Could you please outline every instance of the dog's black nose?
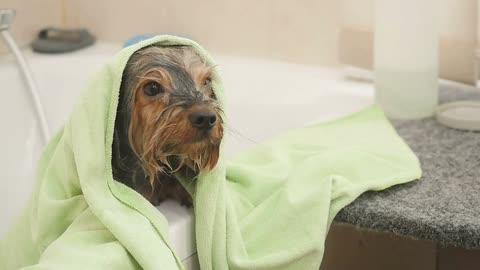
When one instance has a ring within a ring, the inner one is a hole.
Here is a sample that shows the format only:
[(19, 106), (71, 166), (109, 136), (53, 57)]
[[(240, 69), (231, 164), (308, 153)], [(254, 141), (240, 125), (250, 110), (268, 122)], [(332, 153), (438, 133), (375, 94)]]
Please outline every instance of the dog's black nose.
[(215, 112), (207, 110), (203, 110), (199, 111), (195, 111), (190, 114), (189, 119), (193, 127), (203, 130), (208, 130), (212, 128), (215, 124), (217, 119)]

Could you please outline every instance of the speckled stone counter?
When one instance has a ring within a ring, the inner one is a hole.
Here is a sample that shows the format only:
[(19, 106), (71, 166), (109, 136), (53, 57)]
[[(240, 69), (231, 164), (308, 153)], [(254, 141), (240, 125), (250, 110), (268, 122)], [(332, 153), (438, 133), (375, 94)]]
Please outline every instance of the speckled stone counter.
[[(419, 158), (422, 166), (423, 175), (420, 180), (390, 188), (380, 192), (369, 192), (364, 194), (336, 215), (335, 221), (352, 224), (364, 228), (410, 236), (419, 239), (431, 240), (445, 246), (449, 246), (469, 248), (480, 248), (480, 132), (463, 131), (448, 128), (440, 124), (433, 118), (419, 120), (405, 121), (394, 121), (393, 123), (401, 137), (407, 142)], [(440, 103), (458, 100), (480, 100), (480, 92), (468, 92), (464, 90), (458, 90), (451, 86), (440, 88)]]

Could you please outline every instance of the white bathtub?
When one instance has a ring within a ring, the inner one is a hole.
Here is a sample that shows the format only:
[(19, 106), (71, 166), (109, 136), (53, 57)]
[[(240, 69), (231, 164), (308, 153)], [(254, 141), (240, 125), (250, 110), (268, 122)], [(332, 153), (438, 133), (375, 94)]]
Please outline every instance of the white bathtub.
[[(266, 60), (218, 55), (214, 55), (224, 80), (228, 103), (227, 114), (229, 118), (228, 125), (242, 135), (227, 134), (227, 155), (232, 155), (247, 148), (256, 142), (262, 142), (280, 131), (294, 127), (299, 127), (312, 122), (333, 119), (355, 111), (367, 106), (373, 102), (373, 89), (372, 84), (345, 80), (340, 70), (290, 64)], [(0, 100), (1, 141), (2, 149), (0, 156), (0, 236), (26, 203), (33, 186), (33, 177), (36, 164), (42, 145), (38, 128), (30, 101), (14, 62), (10, 57), (2, 57), (0, 61), (0, 88), (4, 97)], [(120, 45), (100, 43), (90, 48), (74, 53), (62, 55), (43, 55), (27, 52), (27, 57), (39, 87), (41, 99), (44, 104), (51, 133), (62, 126), (86, 81), (102, 64), (106, 62), (120, 49)], [(158, 208), (166, 215), (170, 225), (170, 239), (179, 256), (184, 259), (190, 257), (195, 251), (193, 239), (193, 221), (191, 212), (169, 201)], [(194, 269), (194, 260), (186, 260), (187, 269)]]

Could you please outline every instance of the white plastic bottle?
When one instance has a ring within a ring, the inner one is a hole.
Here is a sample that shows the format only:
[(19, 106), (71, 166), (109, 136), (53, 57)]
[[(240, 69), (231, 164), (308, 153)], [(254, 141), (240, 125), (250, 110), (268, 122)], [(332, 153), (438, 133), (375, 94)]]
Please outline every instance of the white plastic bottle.
[(389, 117), (400, 119), (412, 119), (432, 116), (438, 103), (438, 22), (439, 0), (375, 0), (374, 66), (376, 101)]

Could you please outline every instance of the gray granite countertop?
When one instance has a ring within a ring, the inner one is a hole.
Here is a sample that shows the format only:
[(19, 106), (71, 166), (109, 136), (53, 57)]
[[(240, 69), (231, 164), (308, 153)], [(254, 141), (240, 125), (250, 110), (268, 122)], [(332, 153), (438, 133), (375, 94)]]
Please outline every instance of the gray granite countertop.
[[(394, 121), (394, 125), (400, 135), (410, 146), (420, 159), (423, 172), (422, 178), (418, 181), (396, 186), (380, 192), (367, 192), (341, 211), (336, 216), (335, 221), (348, 223), (362, 227), (379, 231), (391, 232), (420, 239), (434, 240), (442, 245), (470, 248), (480, 248), (480, 132), (464, 131), (444, 127), (433, 118), (419, 120), (403, 121)], [(480, 100), (480, 91), (476, 92), (458, 90), (453, 86), (443, 86), (440, 90), (440, 103), (458, 100)]]

